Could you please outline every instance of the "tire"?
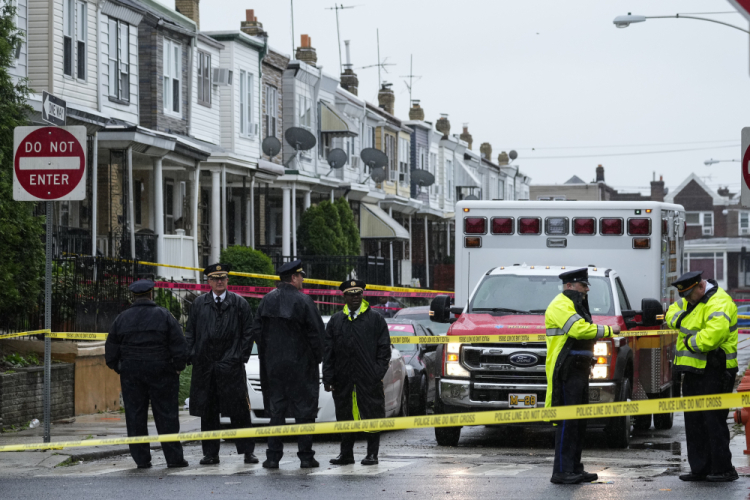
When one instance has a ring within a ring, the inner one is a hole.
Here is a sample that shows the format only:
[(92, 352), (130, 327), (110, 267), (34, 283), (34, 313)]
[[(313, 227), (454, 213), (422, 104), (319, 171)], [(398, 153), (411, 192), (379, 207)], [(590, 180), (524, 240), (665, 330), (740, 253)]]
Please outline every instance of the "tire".
[(462, 427), (435, 427), (435, 433), (436, 439), (439, 446), (452, 446), (454, 447), (458, 445), (460, 438), (461, 431)]
[[(639, 430), (645, 431), (650, 429), (652, 420), (652, 415), (641, 415), (633, 417), (633, 428)], [(656, 417), (656, 415), (653, 416)]]
[[(658, 430), (668, 430), (673, 427), (674, 415), (673, 413), (666, 413), (662, 414), (654, 414), (653, 417), (654, 423), (654, 427)], [(662, 397), (667, 398), (672, 397), (674, 385), (662, 393)]]
[[(629, 446), (631, 425), (631, 416), (610, 418), (611, 422), (605, 429), (605, 435), (608, 445), (612, 448), (624, 449)], [(624, 402), (631, 398), (632, 389), (630, 380), (626, 378), (623, 383), (620, 401)]]
[(404, 387), (402, 391), (401, 398), (400, 408), (398, 416), (403, 417), (409, 416), (409, 408), (408, 379), (404, 379)]

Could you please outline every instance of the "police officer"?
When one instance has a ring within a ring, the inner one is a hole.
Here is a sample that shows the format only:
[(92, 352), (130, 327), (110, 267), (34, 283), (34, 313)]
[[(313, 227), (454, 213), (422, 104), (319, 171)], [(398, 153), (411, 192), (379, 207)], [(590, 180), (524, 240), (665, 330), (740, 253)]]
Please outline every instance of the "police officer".
[[(363, 299), (363, 292), (366, 286), (362, 280), (351, 280), (340, 284), (345, 303), (343, 310), (332, 316), (326, 328), (323, 373), (324, 390), (333, 392), (337, 421), (347, 421), (365, 419), (385, 418), (385, 404), (383, 379), (388, 369), (391, 356), (390, 336), (387, 324), (382, 315), (370, 308), (368, 302)], [(335, 465), (354, 464), (353, 448), (355, 439), (355, 433), (343, 433), (340, 455), (329, 462)], [(370, 431), (367, 435), (367, 456), (361, 461), (362, 465), (378, 465), (379, 433)]]
[[(155, 423), (158, 434), (174, 434), (180, 431), (178, 412), (179, 373), (185, 368), (187, 356), (186, 341), (179, 324), (169, 311), (152, 301), (153, 280), (139, 280), (129, 286), (135, 300), (131, 306), (117, 317), (111, 327), (105, 345), (105, 359), (107, 366), (120, 375), (122, 395), (125, 407), (125, 416), (128, 436), (148, 436), (147, 422), (149, 402), (152, 408)], [(162, 447), (169, 468), (189, 466), (184, 457), (181, 442), (163, 442)], [(131, 455), (139, 468), (151, 468), (150, 444), (129, 444)]]
[[(678, 289), (680, 297), (668, 310), (666, 319), (670, 328), (679, 331), (674, 364), (675, 371), (683, 373), (682, 392), (684, 396), (696, 396), (732, 392), (738, 368), (737, 355), (737, 309), (731, 297), (712, 279), (702, 280), (702, 270), (684, 274), (672, 284)], [(738, 474), (732, 465), (727, 422), (728, 410), (712, 410), (696, 412), (685, 412), (685, 427), (689, 462), (692, 472), (678, 476), (682, 481), (695, 481), (726, 482), (738, 479)]]
[[(593, 324), (586, 294), (589, 290), (588, 269), (582, 268), (559, 274), (563, 284), (563, 292), (556, 296), (547, 308), (545, 316), (547, 352), (546, 364), (547, 388), (545, 407), (587, 404), (594, 345), (597, 340), (619, 334), (619, 326), (608, 326)], [(565, 420), (556, 424), (554, 467), (551, 482), (557, 484), (573, 484), (598, 480), (597, 474), (586, 472), (581, 463), (582, 445), (586, 429), (587, 420)]]
[[(298, 424), (313, 423), (317, 415), (319, 388), (319, 365), (322, 360), (322, 346), (324, 327), (321, 317), (312, 299), (299, 291), (302, 287), (305, 275), (301, 260), (295, 260), (280, 267), (277, 271), (280, 277), (277, 288), (269, 293), (261, 300), (252, 329), (253, 340), (258, 344), (261, 382), (265, 410), (270, 413), (270, 425), (284, 425), (286, 416), (293, 416)], [(320, 466), (314, 458), (312, 435), (300, 435), (298, 439), (298, 454), (301, 468), (311, 468)], [(283, 443), (280, 437), (269, 437), (264, 468), (277, 469), (283, 454)]]
[[(211, 431), (220, 429), (220, 416), (229, 416), (233, 428), (247, 428), (251, 426), (250, 407), (245, 366), (249, 359), (252, 349), (251, 329), (253, 316), (249, 305), (243, 297), (227, 290), (229, 265), (222, 263), (210, 265), (204, 271), (212, 292), (203, 294), (194, 301), (191, 307), (186, 332), (190, 361), (193, 366), (190, 393), (190, 414), (201, 417), (201, 431)], [(201, 440), (204, 457), (200, 461), (201, 466), (219, 464), (220, 440)], [(235, 439), (235, 444), (238, 454), (244, 454), (244, 463), (259, 463), (254, 453), (255, 445), (253, 438)]]

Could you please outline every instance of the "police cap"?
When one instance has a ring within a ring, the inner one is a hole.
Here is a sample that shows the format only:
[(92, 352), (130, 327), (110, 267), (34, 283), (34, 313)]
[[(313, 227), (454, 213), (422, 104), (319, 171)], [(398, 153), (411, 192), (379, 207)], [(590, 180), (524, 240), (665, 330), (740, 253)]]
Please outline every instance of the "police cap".
[(146, 294), (152, 290), (156, 284), (151, 280), (146, 279), (142, 279), (133, 283), (129, 286), (129, 290), (136, 295), (141, 295)]
[(590, 286), (588, 279), (588, 268), (582, 268), (578, 269), (565, 272), (559, 275), (559, 278), (562, 280), (563, 284), (572, 283), (581, 283)]
[(298, 259), (287, 263), (276, 269), (279, 276), (293, 275), (294, 274), (300, 273), (305, 277), (305, 273), (303, 269), (303, 264), (301, 260)]
[(702, 277), (703, 271), (693, 271), (684, 274), (674, 281), (671, 285), (677, 288), (680, 296), (685, 297), (690, 294), (694, 287), (702, 281)]
[(209, 277), (222, 278), (227, 277), (228, 273), (231, 269), (231, 266), (227, 264), (216, 263), (208, 266), (204, 270), (204, 274)]
[(349, 280), (341, 283), (339, 289), (345, 294), (354, 294), (363, 292), (366, 287), (366, 283), (362, 280)]

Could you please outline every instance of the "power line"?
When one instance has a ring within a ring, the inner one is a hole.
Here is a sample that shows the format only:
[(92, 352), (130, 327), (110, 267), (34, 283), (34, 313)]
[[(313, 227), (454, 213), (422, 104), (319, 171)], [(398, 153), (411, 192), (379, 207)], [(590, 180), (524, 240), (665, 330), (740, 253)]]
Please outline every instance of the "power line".
[(552, 156), (534, 157), (524, 157), (523, 160), (560, 159), (591, 158), (607, 157), (626, 156), (661, 154), (686, 152), (703, 150), (718, 149), (734, 147), (740, 147), (739, 143), (734, 145), (707, 147), (701, 148), (692, 148), (672, 150), (654, 151), (631, 152), (627, 153), (606, 153), (587, 155)]
[(725, 140), (692, 141), (682, 142), (660, 143), (647, 143), (637, 144), (615, 145), (593, 146), (574, 146), (552, 147), (537, 147), (515, 148), (518, 150), (546, 150), (569, 149), (588, 149), (611, 148), (641, 147), (646, 146), (668, 146), (675, 145), (698, 144), (704, 144), (722, 142), (732, 142), (737, 140), (735, 139), (727, 139)]

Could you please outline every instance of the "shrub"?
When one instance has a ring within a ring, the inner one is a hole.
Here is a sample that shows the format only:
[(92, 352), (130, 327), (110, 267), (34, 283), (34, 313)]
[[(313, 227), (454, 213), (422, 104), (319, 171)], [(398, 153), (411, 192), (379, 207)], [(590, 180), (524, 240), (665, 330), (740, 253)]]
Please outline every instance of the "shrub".
[[(275, 271), (271, 259), (261, 251), (242, 246), (231, 246), (221, 252), (220, 258), (220, 262), (231, 265), (231, 271), (260, 274), (274, 275)], [(270, 287), (275, 286), (275, 281), (258, 278), (254, 278), (229, 275), (229, 285), (236, 286), (255, 286)], [(259, 303), (259, 299), (247, 298), (248, 302), (254, 310)]]

